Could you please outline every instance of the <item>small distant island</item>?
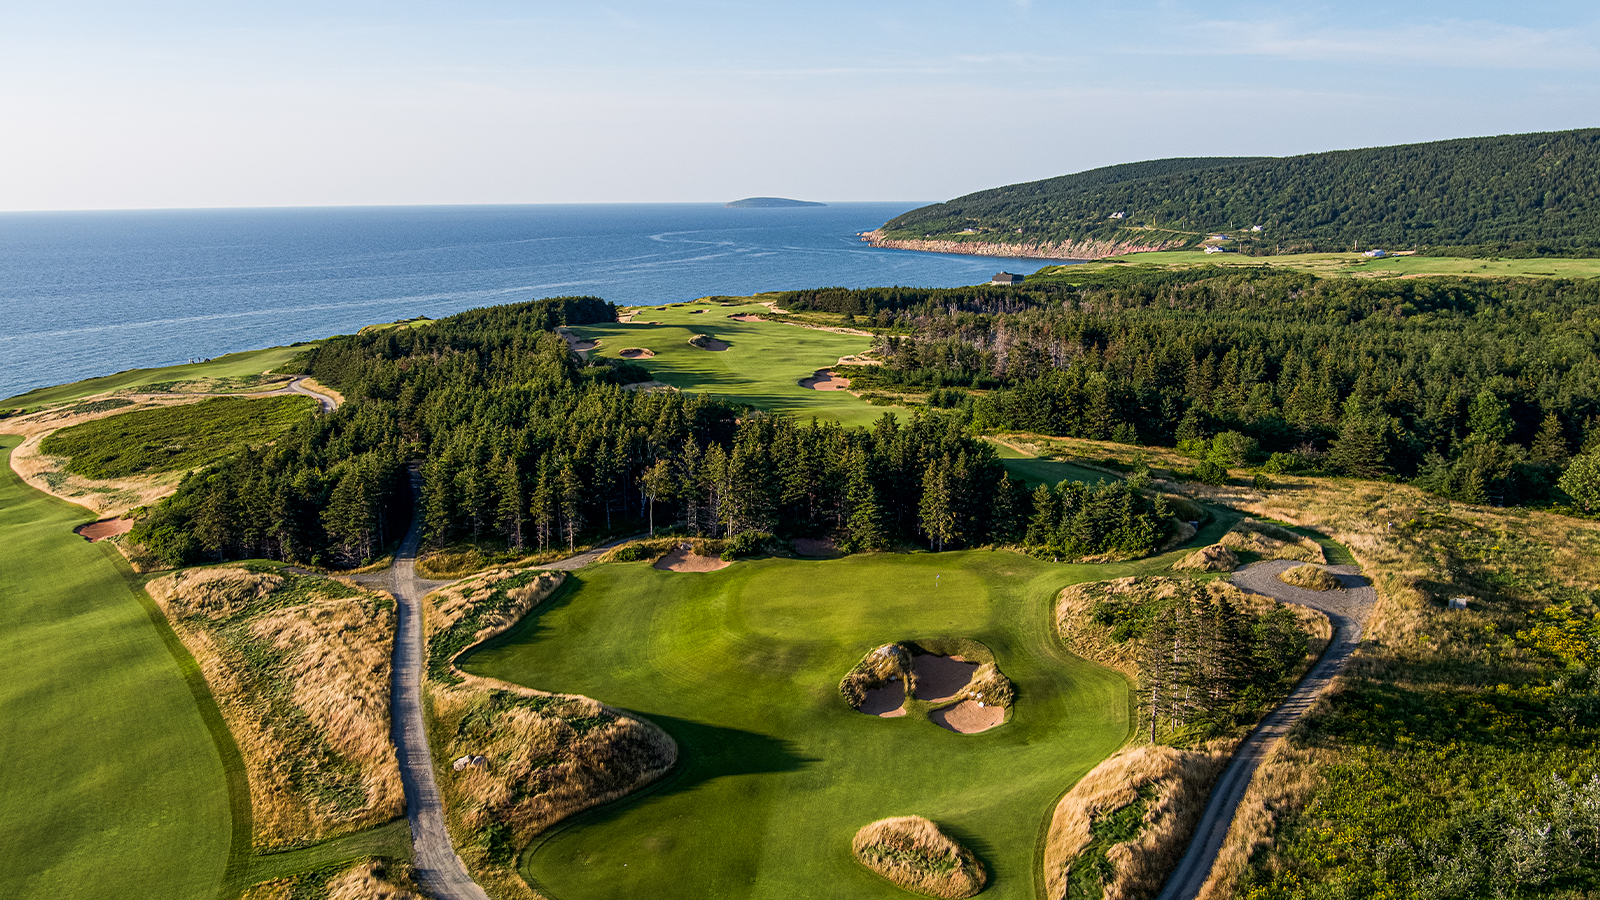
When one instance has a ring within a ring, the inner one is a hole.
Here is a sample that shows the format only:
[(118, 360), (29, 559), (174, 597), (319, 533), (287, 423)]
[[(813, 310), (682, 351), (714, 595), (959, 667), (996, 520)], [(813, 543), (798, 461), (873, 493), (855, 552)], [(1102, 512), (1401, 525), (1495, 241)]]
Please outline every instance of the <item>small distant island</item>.
[(754, 197), (733, 201), (725, 204), (725, 208), (772, 208), (795, 207), (825, 207), (826, 203), (771, 197)]

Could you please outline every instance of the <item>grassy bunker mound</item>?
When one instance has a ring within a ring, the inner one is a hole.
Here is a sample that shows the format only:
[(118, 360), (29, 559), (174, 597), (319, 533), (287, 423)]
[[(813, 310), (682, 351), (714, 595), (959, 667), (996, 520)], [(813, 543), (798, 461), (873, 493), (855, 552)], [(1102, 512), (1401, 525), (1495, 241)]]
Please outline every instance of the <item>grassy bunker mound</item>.
[[(840, 681), (839, 690), (852, 707), (869, 714), (888, 717), (903, 714), (902, 703), (910, 693), (913, 675), (910, 651), (898, 642), (874, 648)], [(901, 702), (886, 707), (886, 701), (891, 696), (898, 697)]]
[(909, 707), (917, 707), (931, 721), (951, 731), (968, 734), (984, 731), (1003, 723), (1015, 697), (1015, 687), (997, 666), (990, 651), (978, 642), (960, 639), (885, 644), (871, 650), (842, 680), (838, 689), (853, 709), (887, 719), (905, 715)]
[(1336, 577), (1317, 565), (1308, 563), (1288, 569), (1277, 576), (1279, 580), (1287, 584), (1308, 590), (1317, 591), (1342, 590), (1342, 584)]
[(987, 882), (987, 872), (972, 852), (940, 830), (933, 822), (919, 816), (902, 816), (873, 822), (858, 831), (852, 843), (853, 853), (863, 865), (907, 890), (937, 898), (971, 898), (981, 891)]
[(1253, 556), (1251, 561), (1281, 559), (1325, 564), (1326, 560), (1322, 547), (1312, 540), (1282, 527), (1250, 518), (1245, 518), (1237, 522), (1229, 532), (1224, 535), (1220, 543), (1236, 552)]
[(1178, 571), (1213, 572), (1230, 572), (1239, 566), (1239, 559), (1231, 549), (1220, 543), (1200, 548), (1177, 563), (1172, 567)]

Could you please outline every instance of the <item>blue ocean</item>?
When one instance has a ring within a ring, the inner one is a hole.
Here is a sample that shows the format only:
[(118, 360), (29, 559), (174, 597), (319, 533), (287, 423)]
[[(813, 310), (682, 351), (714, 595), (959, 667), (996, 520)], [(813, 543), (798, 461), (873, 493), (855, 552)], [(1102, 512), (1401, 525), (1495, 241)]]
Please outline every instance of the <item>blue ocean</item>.
[(363, 325), (422, 315), (437, 317), (480, 306), (562, 295), (596, 295), (619, 304), (662, 304), (705, 296), (828, 286), (957, 286), (984, 282), (997, 270), (1032, 273), (1047, 262), (871, 249), (857, 237), (919, 203), (845, 203), (816, 208), (731, 209), (712, 204), (658, 204), (323, 208), (0, 213), (0, 360), (0, 399), (32, 389), (133, 368), (165, 365), (358, 330)]

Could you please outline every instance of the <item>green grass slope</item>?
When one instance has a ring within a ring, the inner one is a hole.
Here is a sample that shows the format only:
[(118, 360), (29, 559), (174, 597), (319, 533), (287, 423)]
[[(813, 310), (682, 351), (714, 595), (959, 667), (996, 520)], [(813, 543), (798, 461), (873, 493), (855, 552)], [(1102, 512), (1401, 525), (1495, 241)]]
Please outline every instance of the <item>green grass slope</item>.
[(126, 564), (110, 545), (89, 545), (70, 530), (93, 517), (82, 509), (28, 488), (9, 468), (9, 455), (20, 440), (0, 435), (0, 712), (0, 886), (0, 898), (65, 898), (206, 898), (216, 896), (229, 860), (231, 825), (226, 777), (215, 746), (185, 679), (155, 626), (129, 586)]
[[(699, 898), (891, 898), (905, 895), (852, 860), (850, 848), (854, 831), (877, 818), (915, 813), (931, 818), (976, 851), (995, 878), (985, 897), (1030, 899), (1035, 896), (1036, 847), (1054, 802), (1074, 781), (1123, 742), (1130, 731), (1129, 691), (1122, 676), (1066, 654), (1051, 629), (1051, 601), (1065, 583), (1144, 572), (1163, 561), (1111, 566), (1054, 565), (1007, 552), (858, 556), (832, 561), (760, 560), (705, 574), (669, 573), (639, 562), (587, 568), (517, 628), (467, 661), (468, 670), (543, 689), (582, 693), (644, 715), (667, 730), (683, 748), (678, 769), (647, 794), (592, 811), (547, 835), (526, 854), (524, 874), (562, 900), (637, 896)], [(1019, 694), (1012, 721), (983, 734), (958, 736), (915, 716), (879, 720), (851, 709), (836, 690), (841, 677), (871, 648), (889, 641), (942, 636), (974, 638), (988, 645)]]
[(313, 343), (240, 352), (217, 357), (206, 362), (145, 369), (134, 369), (62, 385), (40, 388), (0, 401), (0, 410), (36, 407), (54, 403), (67, 402), (109, 392), (135, 390), (159, 391), (172, 384), (205, 381), (219, 382), (208, 387), (209, 392), (227, 392), (231, 390), (251, 390), (254, 377), (279, 368), (309, 350)]
[(50, 434), (41, 444), (41, 450), (50, 455), (70, 457), (66, 470), (89, 478), (105, 479), (199, 468), (247, 447), (267, 444), (318, 408), (316, 399), (295, 395), (253, 399), (219, 398), (194, 404), (144, 409), (82, 423)]
[[(1007, 243), (1094, 241), (1148, 244), (1155, 238), (1180, 238), (1196, 244), (1210, 232), (1225, 231), (1270, 252), (1329, 251), (1376, 247), (1394, 249), (1468, 247), (1474, 252), (1498, 249), (1520, 255), (1594, 255), (1600, 252), (1600, 128), (1572, 131), (1474, 138), (1309, 154), (1293, 157), (1165, 169), (1159, 164), (1203, 161), (1154, 161), (1147, 177), (1089, 178), (1108, 169), (983, 191), (905, 213), (884, 226), (885, 237)], [(1262, 225), (1260, 234), (1240, 230)]]
[[(844, 391), (814, 391), (798, 384), (819, 369), (834, 365), (840, 357), (867, 352), (871, 342), (869, 337), (794, 326), (770, 321), (738, 322), (730, 316), (770, 312), (760, 304), (725, 306), (709, 302), (642, 308), (631, 323), (575, 326), (569, 330), (584, 338), (602, 342), (593, 354), (617, 359), (623, 349), (642, 348), (655, 352), (655, 357), (635, 360), (662, 382), (680, 390), (701, 392), (804, 419), (814, 416), (851, 426), (871, 424), (885, 412)], [(695, 334), (708, 334), (730, 345), (724, 351), (703, 350), (687, 343)]]

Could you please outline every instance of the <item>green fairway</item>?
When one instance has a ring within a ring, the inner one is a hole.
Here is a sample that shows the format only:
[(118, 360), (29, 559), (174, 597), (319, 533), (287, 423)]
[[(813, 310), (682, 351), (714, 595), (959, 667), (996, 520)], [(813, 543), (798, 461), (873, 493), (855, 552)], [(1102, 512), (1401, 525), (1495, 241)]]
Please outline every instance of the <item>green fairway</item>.
[[(854, 831), (877, 818), (916, 813), (934, 820), (976, 851), (995, 878), (985, 897), (1031, 900), (1035, 895), (1038, 842), (1058, 796), (1129, 736), (1131, 699), (1123, 677), (1065, 653), (1052, 628), (1052, 600), (1064, 584), (1151, 571), (1159, 561), (1107, 566), (1055, 565), (1007, 552), (974, 551), (937, 554), (855, 556), (833, 561), (760, 560), (705, 574), (672, 574), (638, 562), (587, 568), (517, 628), (470, 659), (469, 670), (548, 690), (582, 693), (646, 716), (670, 732), (682, 749), (678, 767), (655, 789), (583, 815), (543, 837), (524, 857), (524, 874), (560, 900), (585, 900), (629, 896), (700, 898), (904, 897), (903, 892), (857, 865), (849, 849)], [(853, 711), (838, 693), (838, 682), (867, 651), (888, 641), (964, 636), (985, 642), (1018, 690), (1012, 721), (983, 734), (957, 735), (916, 716), (884, 720)]]
[(15, 436), (0, 436), (0, 657), (5, 669), (0, 681), (0, 898), (131, 898), (213, 898), (229, 861), (232, 825), (227, 780), (218, 751), (183, 674), (157, 628), (129, 586), (127, 565), (109, 544), (90, 545), (70, 529), (93, 518), (87, 511), (27, 487), (9, 468), (9, 453), (21, 442)]
[(63, 385), (41, 388), (0, 401), (0, 409), (25, 408), (70, 401), (108, 392), (130, 390), (160, 390), (173, 383), (212, 380), (222, 380), (210, 392), (250, 389), (249, 379), (282, 366), (310, 349), (314, 342), (297, 346), (268, 348), (225, 355), (205, 362), (156, 368), (128, 370), (111, 375), (88, 379)]
[(1092, 485), (1111, 480), (1113, 476), (1106, 473), (1068, 462), (1040, 458), (1027, 454), (999, 441), (991, 441), (1007, 471), (1014, 477), (1023, 480), (1030, 489), (1043, 484), (1053, 486), (1063, 481), (1077, 481)]
[[(871, 338), (765, 321), (735, 322), (730, 316), (771, 312), (759, 304), (724, 307), (713, 302), (641, 308), (632, 323), (576, 326), (569, 330), (585, 339), (601, 341), (594, 354), (617, 359), (623, 349), (640, 348), (654, 351), (655, 357), (635, 360), (662, 382), (681, 390), (703, 392), (802, 419), (813, 417), (838, 421), (848, 426), (869, 425), (888, 409), (871, 405), (845, 391), (818, 391), (800, 387), (799, 382), (845, 356), (867, 352)], [(727, 350), (704, 350), (687, 343), (695, 334), (708, 334), (729, 344)]]
[(1114, 268), (1131, 272), (1140, 269), (1183, 269), (1210, 266), (1239, 267), (1276, 267), (1322, 275), (1379, 278), (1439, 275), (1452, 276), (1561, 278), (1582, 279), (1600, 276), (1600, 258), (1569, 258), (1481, 259), (1448, 257), (1392, 256), (1369, 258), (1355, 252), (1287, 254), (1268, 256), (1248, 256), (1236, 253), (1204, 254), (1198, 250), (1139, 253), (1076, 265), (1047, 267), (1029, 278), (1036, 281), (1073, 281)]

